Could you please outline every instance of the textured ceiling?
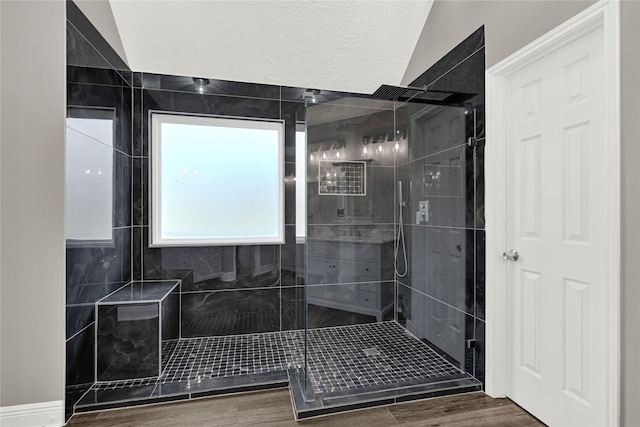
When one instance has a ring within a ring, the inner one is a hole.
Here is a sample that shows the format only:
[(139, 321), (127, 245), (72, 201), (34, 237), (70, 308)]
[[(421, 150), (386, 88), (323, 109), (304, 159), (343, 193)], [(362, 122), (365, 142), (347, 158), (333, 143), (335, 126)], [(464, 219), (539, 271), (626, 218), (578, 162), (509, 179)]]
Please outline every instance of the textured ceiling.
[(215, 78), (219, 79), (365, 93), (371, 93), (381, 84), (400, 84), (432, 5), (432, 0), (408, 1), (201, 1), (148, 1), (110, 0), (113, 16), (131, 69), (146, 72)]

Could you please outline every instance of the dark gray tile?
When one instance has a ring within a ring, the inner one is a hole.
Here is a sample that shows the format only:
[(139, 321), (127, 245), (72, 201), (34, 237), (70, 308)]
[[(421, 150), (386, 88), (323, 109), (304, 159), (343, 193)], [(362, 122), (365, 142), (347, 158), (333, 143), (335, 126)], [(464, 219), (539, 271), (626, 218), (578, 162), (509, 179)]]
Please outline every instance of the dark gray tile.
[(303, 329), (305, 326), (306, 306), (305, 295), (305, 287), (303, 286), (281, 288), (281, 331)]
[(143, 146), (146, 146), (147, 142), (143, 140), (143, 127), (145, 120), (143, 117), (143, 107), (144, 91), (136, 87), (133, 91), (132, 120), (132, 156), (143, 156)]
[(409, 278), (403, 278), (403, 282), (420, 292), (470, 314), (474, 315), (474, 255), (476, 248), (474, 244), (474, 231), (463, 229), (417, 226), (409, 226), (411, 237), (411, 245), (409, 249), (409, 267), (411, 274)]
[(159, 303), (145, 303), (141, 304), (111, 304), (98, 306), (96, 339), (97, 339), (96, 377), (97, 381), (108, 381), (152, 377), (160, 375), (160, 338)]
[(484, 161), (485, 153), (484, 138), (475, 150), (475, 224), (475, 228), (480, 229), (485, 229), (485, 172)]
[(484, 27), (480, 27), (462, 42), (448, 53), (428, 70), (411, 82), (410, 86), (420, 86), (429, 85), (434, 81), (450, 71), (471, 54), (484, 46), (485, 41), (484, 36)]
[[(112, 245), (101, 245), (90, 247), (67, 247), (66, 255), (67, 292), (73, 295), (72, 289), (82, 285), (104, 284), (128, 282), (131, 276), (131, 227), (113, 230), (113, 240)], [(86, 300), (78, 300), (69, 295), (67, 302), (71, 304), (86, 302)]]
[[(108, 64), (109, 68), (120, 70), (124, 75), (126, 71), (131, 72), (126, 64), (92, 24), (74, 3), (66, 2), (67, 14), (67, 20), (77, 31), (94, 50), (98, 52), (103, 59), (103, 64)], [(79, 51), (78, 44), (68, 46), (68, 51), (74, 52)], [(80, 65), (90, 65), (84, 63)]]
[(230, 335), (276, 331), (280, 329), (280, 288), (274, 289), (261, 289), (207, 292), (191, 292), (182, 294), (182, 337), (190, 337), (224, 335)]
[(131, 178), (132, 170), (131, 157), (120, 152), (116, 151), (114, 154), (114, 179), (113, 222), (115, 227), (127, 227), (131, 225), (131, 206), (132, 176)]
[(180, 287), (178, 286), (161, 302), (162, 322), (162, 337), (163, 343), (168, 340), (175, 340), (180, 338)]
[(142, 176), (144, 172), (142, 171), (145, 169), (147, 160), (146, 158), (134, 157), (132, 160), (132, 213), (133, 225), (144, 225), (143, 217), (146, 205), (145, 201), (145, 197), (143, 193)]
[[(200, 94), (196, 93), (176, 92), (146, 89), (145, 93), (154, 100), (160, 110), (164, 111), (207, 114), (210, 115), (221, 115), (233, 117), (245, 117), (265, 119), (280, 119), (280, 104), (278, 100), (273, 100), (254, 98), (242, 98), (229, 96)], [(145, 105), (144, 111), (146, 116), (147, 106)]]
[(484, 93), (485, 48), (482, 48), (435, 81), (429, 86), (429, 90), (433, 90), (446, 93), (451, 93), (456, 94), (456, 100), (462, 102), (467, 101), (479, 94)]
[(467, 340), (473, 336), (473, 317), (438, 300), (434, 299), (403, 285), (399, 285), (399, 292), (402, 297), (403, 315), (406, 319), (406, 328), (420, 339), (426, 341), (432, 347), (436, 349), (450, 361), (460, 368), (465, 370), (468, 361)]
[(408, 116), (409, 123), (408, 128), (408, 142), (410, 159), (415, 160), (427, 156), (442, 152), (453, 147), (457, 147), (466, 143), (466, 137), (467, 129), (473, 133), (472, 116), (470, 122), (471, 126), (467, 126), (468, 115), (465, 114), (465, 108), (461, 107), (428, 105), (411, 103), (407, 107), (405, 111)]
[[(410, 172), (410, 179), (403, 178), (403, 192), (407, 203), (404, 209), (404, 219), (406, 224), (415, 224), (435, 226), (462, 227), (474, 228), (474, 177), (473, 148), (464, 145), (422, 158), (403, 165), (399, 168), (399, 175), (406, 176)], [(416, 216), (421, 202), (427, 201), (429, 205), (428, 210), (428, 219)]]
[(94, 327), (89, 327), (66, 342), (66, 387), (84, 384), (90, 384), (94, 382), (95, 378), (94, 370), (95, 344), (95, 331)]
[(143, 278), (142, 272), (143, 258), (143, 239), (145, 234), (144, 231), (144, 227), (132, 227), (132, 275), (131, 273), (132, 280), (142, 280)]
[(474, 358), (474, 370), (473, 376), (483, 383), (484, 383), (485, 379), (485, 322), (476, 318), (475, 325), (475, 339)]
[(475, 308), (475, 316), (482, 320), (485, 320), (485, 291), (486, 285), (485, 272), (486, 250), (485, 252), (486, 244), (486, 232), (483, 230), (476, 230), (475, 233), (475, 302), (474, 306)]
[(285, 163), (285, 173), (284, 190), (285, 206), (285, 225), (295, 225), (296, 221), (296, 190), (297, 182), (295, 178), (295, 172), (296, 170), (295, 163)]
[[(271, 85), (233, 81), (219, 80), (208, 78), (209, 82), (204, 88), (204, 94), (219, 95), (227, 95), (241, 97), (262, 98), (275, 100), (280, 98), (280, 87), (275, 85)], [(146, 89), (159, 89), (178, 92), (188, 92), (200, 94), (196, 89), (194, 78), (205, 78), (208, 76), (186, 76), (164, 75), (148, 73), (142, 74), (143, 86)]]
[(70, 83), (104, 85), (121, 87), (126, 84), (121, 75), (115, 70), (108, 68), (100, 68), (84, 66), (72, 65), (70, 62), (67, 68), (67, 82)]
[(95, 304), (92, 302), (87, 304), (68, 306), (66, 308), (66, 339), (68, 339), (95, 321), (94, 312)]

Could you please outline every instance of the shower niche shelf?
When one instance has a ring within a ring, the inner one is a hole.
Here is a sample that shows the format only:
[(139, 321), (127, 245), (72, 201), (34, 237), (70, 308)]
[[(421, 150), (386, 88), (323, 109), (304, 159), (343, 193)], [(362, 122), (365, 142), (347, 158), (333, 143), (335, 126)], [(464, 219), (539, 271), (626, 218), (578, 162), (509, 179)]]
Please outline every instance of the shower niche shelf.
[(179, 338), (180, 281), (134, 281), (96, 302), (96, 381), (125, 380), (160, 376), (170, 354), (172, 347), (171, 343)]
[(319, 162), (318, 195), (333, 195), (362, 196), (366, 195), (366, 161), (332, 161), (322, 160)]

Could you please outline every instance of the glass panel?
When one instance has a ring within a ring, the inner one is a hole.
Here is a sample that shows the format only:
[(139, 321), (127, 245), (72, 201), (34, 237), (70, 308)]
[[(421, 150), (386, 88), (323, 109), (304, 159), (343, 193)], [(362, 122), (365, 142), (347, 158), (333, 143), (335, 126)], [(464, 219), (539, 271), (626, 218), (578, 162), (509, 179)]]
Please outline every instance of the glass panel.
[(302, 385), (305, 391), (305, 404), (310, 408), (358, 401), (401, 396), (410, 393), (444, 390), (456, 387), (477, 389), (479, 382), (472, 377), (474, 356), (472, 346), (475, 335), (474, 302), (475, 234), (473, 229), (474, 189), (474, 148), (466, 146), (467, 133), (475, 131), (466, 109), (458, 105), (432, 105), (424, 101), (407, 103), (347, 97), (320, 104), (307, 104), (307, 235), (305, 253), (306, 322), (305, 327), (305, 361)]

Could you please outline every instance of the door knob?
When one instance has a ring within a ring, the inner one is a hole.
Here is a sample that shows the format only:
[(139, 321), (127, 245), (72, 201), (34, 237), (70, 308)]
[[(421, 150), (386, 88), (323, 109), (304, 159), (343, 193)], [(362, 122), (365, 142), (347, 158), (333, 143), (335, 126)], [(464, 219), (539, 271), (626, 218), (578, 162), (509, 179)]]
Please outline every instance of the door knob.
[(509, 261), (517, 261), (519, 258), (519, 254), (517, 250), (513, 249), (507, 251), (502, 254), (504, 260)]

